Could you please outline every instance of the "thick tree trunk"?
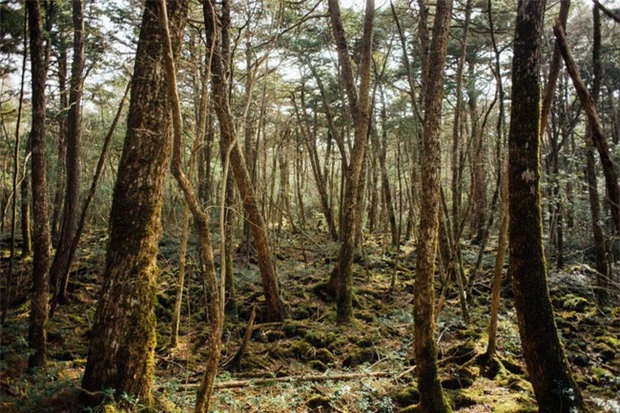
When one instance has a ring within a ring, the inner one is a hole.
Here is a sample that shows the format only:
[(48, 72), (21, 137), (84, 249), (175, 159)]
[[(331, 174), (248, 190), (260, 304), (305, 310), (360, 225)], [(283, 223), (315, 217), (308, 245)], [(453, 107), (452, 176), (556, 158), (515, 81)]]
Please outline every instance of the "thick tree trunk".
[(512, 72), (512, 102), (509, 141), (509, 235), (510, 260), (509, 269), (513, 279), (520, 335), (526, 363), (540, 412), (583, 412), (588, 411), (570, 371), (557, 331), (547, 285), (547, 271), (542, 242), (542, 219), (541, 215), (539, 150), (540, 144), (540, 103), (539, 60), (545, 5), (545, 1), (535, 0), (520, 0), (517, 14)]
[(440, 174), (441, 152), (440, 144), (441, 120), (441, 111), (443, 96), (444, 66), (446, 58), (452, 6), (452, 0), (438, 0), (428, 66), (435, 68), (427, 74), (424, 95), (424, 130), (423, 134), (424, 150), (422, 161), (422, 185), (420, 235), (417, 251), (417, 271), (415, 283), (414, 314), (415, 354), (420, 395), (420, 410), (426, 412), (450, 412), (451, 408), (443, 394), (439, 379), (437, 361), (437, 351), (435, 339), (434, 294), (434, 282), (435, 262), (438, 240), (440, 204)]
[[(108, 247), (104, 281), (98, 304), (82, 386), (90, 392), (113, 388), (118, 396), (124, 393), (133, 394), (146, 403), (150, 403), (154, 367), (155, 329), (156, 260), (161, 229), (160, 220), (163, 198), (164, 180), (170, 155), (170, 105), (164, 69), (164, 53), (157, 2), (146, 2), (140, 34), (136, 58), (125, 142), (119, 166), (110, 219), (110, 242)], [(188, 9), (189, 0), (170, 1), (169, 12), (173, 45), (178, 53)]]
[(29, 346), (32, 352), (29, 358), (29, 368), (44, 368), (46, 363), (46, 329), (48, 317), (48, 304), (50, 253), (51, 243), (48, 210), (45, 145), (46, 141), (45, 110), (46, 103), (45, 88), (46, 74), (45, 51), (43, 45), (43, 36), (41, 11), (39, 1), (26, 2), (29, 23), (32, 87), (32, 118), (31, 122), (32, 168), (31, 174), (32, 182), (32, 198), (34, 226), (33, 238), (34, 250), (32, 280), (33, 284), (29, 325)]

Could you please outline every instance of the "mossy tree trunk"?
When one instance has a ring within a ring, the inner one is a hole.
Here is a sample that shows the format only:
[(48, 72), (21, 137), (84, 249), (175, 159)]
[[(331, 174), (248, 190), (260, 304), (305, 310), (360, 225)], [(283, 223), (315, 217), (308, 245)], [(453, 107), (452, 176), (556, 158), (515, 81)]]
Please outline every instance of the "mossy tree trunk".
[(342, 323), (348, 323), (353, 319), (352, 308), (352, 263), (363, 204), (359, 200), (364, 187), (364, 179), (363, 168), (367, 143), (370, 112), (370, 66), (372, 55), (372, 44), (375, 8), (374, 0), (367, 0), (364, 21), (364, 28), (360, 47), (361, 53), (359, 68), (360, 85), (358, 90), (355, 84), (355, 78), (340, 12), (340, 8), (337, 0), (328, 0), (328, 8), (332, 30), (335, 40), (341, 72), (341, 78), (346, 92), (350, 111), (354, 126), (354, 141), (349, 163), (343, 171), (344, 179), (344, 195), (341, 208), (342, 218), (340, 222), (340, 246), (337, 263), (331, 274), (329, 282), (330, 289), (336, 291), (337, 309), (337, 322)]
[(450, 412), (451, 408), (444, 396), (439, 379), (437, 361), (437, 351), (435, 339), (434, 296), (433, 280), (435, 269), (435, 260), (438, 242), (440, 202), (440, 165), (441, 159), (440, 136), (441, 111), (443, 96), (444, 67), (446, 59), (452, 7), (452, 0), (438, 0), (429, 57), (428, 66), (436, 69), (428, 72), (424, 93), (424, 126), (423, 139), (424, 151), (422, 161), (422, 187), (420, 229), (420, 237), (417, 250), (417, 270), (415, 284), (414, 315), (415, 353), (420, 397), (420, 411), (425, 412)]
[(32, 86), (32, 103), (31, 138), (32, 158), (31, 164), (32, 194), (32, 209), (34, 222), (33, 241), (34, 248), (32, 282), (32, 289), (28, 345), (32, 351), (29, 357), (29, 368), (36, 368), (45, 367), (46, 361), (46, 329), (48, 317), (50, 251), (51, 243), (48, 210), (45, 143), (46, 129), (45, 122), (46, 116), (45, 112), (46, 100), (45, 92), (46, 70), (45, 53), (43, 37), (41, 10), (39, 1), (30, 1), (26, 3), (29, 24)]
[(540, 412), (582, 412), (587, 411), (579, 390), (571, 374), (557, 331), (547, 285), (547, 271), (543, 248), (540, 185), (540, 162), (539, 158), (540, 138), (541, 103), (539, 67), (544, 14), (546, 2), (538, 0), (520, 0), (517, 13), (512, 70), (512, 102), (509, 139), (509, 237), (510, 259), (509, 269), (513, 279), (519, 328), (526, 364), (538, 404)]
[[(157, 2), (146, 2), (140, 34), (133, 79), (126, 137), (118, 171), (110, 219), (110, 240), (107, 252), (104, 280), (95, 317), (87, 363), (81, 386), (90, 392), (114, 388), (117, 396), (126, 393), (133, 394), (146, 403), (150, 403), (154, 364), (155, 332), (156, 258), (161, 230), (160, 223), (165, 175), (170, 155), (170, 105), (164, 69), (164, 55)], [(174, 49), (178, 53), (189, 4), (188, 0), (170, 1), (169, 14)]]

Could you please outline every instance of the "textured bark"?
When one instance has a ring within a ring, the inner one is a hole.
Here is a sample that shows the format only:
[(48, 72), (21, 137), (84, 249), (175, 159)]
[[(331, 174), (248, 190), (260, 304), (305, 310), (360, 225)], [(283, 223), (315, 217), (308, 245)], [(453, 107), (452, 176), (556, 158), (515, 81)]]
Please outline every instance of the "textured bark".
[[(126, 136), (117, 176), (110, 219), (110, 241), (107, 252), (104, 281), (95, 317), (87, 363), (81, 386), (91, 392), (103, 389), (115, 389), (117, 397), (124, 393), (133, 394), (146, 403), (150, 403), (154, 365), (155, 332), (156, 258), (161, 230), (160, 221), (165, 176), (170, 154), (170, 105), (164, 71), (164, 52), (156, 2), (146, 2), (140, 34), (134, 70)], [(170, 1), (170, 18), (172, 38), (177, 54), (188, 9), (188, 0)]]
[[(213, 37), (212, 41), (207, 42), (213, 46), (211, 66), (214, 106), (219, 122), (222, 146), (225, 150), (230, 151), (230, 161), (236, 182), (247, 217), (257, 252), (262, 285), (266, 299), (267, 313), (267, 319), (271, 321), (283, 320), (285, 314), (284, 307), (280, 297), (279, 288), (273, 257), (267, 236), (267, 227), (259, 209), (256, 196), (243, 154), (238, 142), (229, 102), (229, 91), (226, 64), (227, 60), (228, 36), (223, 36), (219, 40), (215, 30), (216, 20), (215, 13), (207, 14), (206, 9), (212, 7), (210, 0), (204, 0), (203, 5), (205, 12), (205, 22), (208, 32), (212, 33)], [(222, 32), (228, 29), (229, 21), (222, 20)]]
[(539, 160), (541, 104), (539, 73), (540, 50), (545, 6), (545, 2), (537, 0), (520, 0), (517, 14), (512, 72), (512, 102), (509, 141), (509, 238), (510, 257), (509, 271), (512, 275), (519, 329), (525, 360), (540, 412), (587, 412), (579, 390), (572, 376), (557, 331), (547, 285), (547, 272), (542, 241), (542, 226), (540, 186), (540, 164)]
[(45, 145), (46, 128), (45, 123), (45, 107), (46, 103), (45, 88), (46, 74), (45, 51), (43, 45), (43, 36), (41, 10), (39, 1), (26, 2), (29, 26), (32, 86), (32, 117), (31, 121), (32, 169), (31, 173), (32, 185), (32, 206), (34, 224), (33, 239), (34, 248), (32, 282), (33, 282), (29, 326), (29, 346), (33, 353), (29, 357), (29, 368), (41, 368), (46, 366), (46, 334), (48, 303), (50, 252), (51, 243), (48, 210)]
[(70, 265), (70, 248), (77, 231), (79, 212), (79, 188), (80, 176), (79, 157), (81, 138), (81, 107), (84, 61), (84, 27), (83, 4), (81, 0), (73, 0), (73, 57), (71, 73), (67, 127), (66, 150), (66, 181), (64, 201), (64, 210), (60, 236), (50, 275), (52, 286), (55, 290), (54, 300), (61, 303), (65, 301), (69, 277)]
[(359, 67), (360, 84), (358, 89), (355, 84), (354, 75), (340, 13), (340, 8), (337, 0), (328, 0), (328, 9), (332, 30), (335, 40), (341, 72), (340, 78), (344, 85), (347, 96), (349, 108), (354, 126), (354, 142), (349, 163), (343, 171), (345, 188), (341, 211), (342, 217), (340, 224), (340, 246), (337, 263), (331, 275), (329, 282), (330, 287), (336, 292), (337, 308), (337, 322), (342, 323), (348, 323), (353, 319), (352, 308), (352, 261), (355, 248), (356, 235), (364, 203), (358, 201), (362, 195), (364, 180), (363, 168), (367, 143), (370, 109), (369, 87), (370, 83), (370, 66), (372, 54), (372, 44), (375, 8), (374, 0), (367, 0), (364, 21), (363, 37), (361, 43), (361, 59)]
[(24, 174), (20, 188), (20, 219), (22, 239), (22, 246), (21, 257), (27, 257), (32, 255), (32, 239), (31, 216), (31, 199), (30, 195), (31, 177), (30, 171), (28, 168), (28, 164), (32, 154), (32, 137), (31, 134), (28, 138), (24, 159)]
[(443, 394), (438, 374), (436, 341), (435, 343), (434, 296), (433, 280), (438, 239), (440, 203), (440, 170), (441, 154), (440, 141), (444, 72), (451, 18), (452, 0), (439, 0), (437, 4), (436, 16), (433, 28), (433, 35), (428, 65), (437, 70), (429, 71), (424, 92), (424, 130), (423, 135), (424, 151), (422, 161), (422, 185), (420, 235), (417, 250), (417, 270), (415, 284), (414, 313), (415, 354), (420, 395), (420, 411), (425, 412), (450, 412), (451, 408)]

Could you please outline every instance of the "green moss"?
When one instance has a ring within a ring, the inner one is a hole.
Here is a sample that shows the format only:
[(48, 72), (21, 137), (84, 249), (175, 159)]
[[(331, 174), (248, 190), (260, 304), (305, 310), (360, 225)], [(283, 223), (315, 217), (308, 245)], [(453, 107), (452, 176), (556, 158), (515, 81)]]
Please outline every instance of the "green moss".
[(308, 366), (312, 369), (317, 371), (324, 372), (328, 370), (328, 368), (326, 364), (319, 360), (312, 360), (308, 362)]
[(320, 395), (311, 398), (307, 400), (306, 405), (311, 409), (322, 409), (320, 408), (330, 409), (330, 401), (329, 397)]
[(409, 386), (399, 390), (391, 396), (399, 405), (403, 406), (407, 406), (418, 403), (420, 399), (420, 395), (417, 387), (413, 386)]
[(360, 365), (364, 363), (369, 363), (377, 360), (378, 356), (376, 350), (372, 348), (359, 348), (354, 350), (346, 357), (342, 363), (343, 367), (355, 367)]
[(620, 339), (616, 337), (608, 336), (604, 336), (597, 338), (597, 342), (606, 344), (609, 346), (613, 349), (620, 349)]
[(588, 300), (582, 297), (579, 297), (572, 294), (568, 294), (564, 299), (562, 305), (566, 310), (570, 310), (579, 312), (583, 312), (589, 304)]

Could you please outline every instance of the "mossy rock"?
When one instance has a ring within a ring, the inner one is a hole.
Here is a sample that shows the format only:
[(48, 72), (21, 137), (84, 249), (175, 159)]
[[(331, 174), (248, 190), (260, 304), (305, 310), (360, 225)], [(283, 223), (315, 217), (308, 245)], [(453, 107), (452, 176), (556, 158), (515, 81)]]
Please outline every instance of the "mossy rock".
[(569, 294), (563, 298), (562, 307), (567, 310), (580, 312), (584, 312), (585, 310), (590, 304), (588, 300), (582, 297), (579, 297), (572, 294)]
[(306, 406), (310, 409), (314, 410), (325, 409), (331, 409), (330, 400), (330, 398), (326, 396), (320, 395), (311, 398), (306, 401)]
[(320, 372), (324, 372), (328, 370), (328, 366), (320, 360), (316, 359), (318, 360), (311, 360), (308, 362), (308, 366), (312, 369)]
[(304, 335), (304, 331), (303, 327), (305, 327), (303, 324), (297, 321), (288, 321), (284, 324), (282, 329), (286, 336), (287, 337), (291, 338), (299, 335), (299, 336), (303, 336)]
[(446, 355), (457, 364), (462, 365), (473, 359), (477, 355), (477, 351), (476, 347), (473, 343), (468, 341), (462, 344), (456, 346), (446, 351)]
[(342, 366), (345, 367), (355, 367), (365, 363), (370, 363), (378, 360), (378, 356), (376, 351), (371, 348), (358, 348), (350, 353), (343, 361)]
[(608, 336), (604, 336), (597, 338), (597, 342), (606, 344), (609, 346), (613, 349), (620, 349), (620, 339), (616, 337)]
[(414, 404), (419, 403), (420, 397), (419, 391), (416, 386), (411, 385), (399, 390), (391, 395), (392, 399), (401, 406), (409, 406)]
[(326, 364), (328, 364), (336, 362), (337, 358), (334, 356), (332, 352), (325, 348), (319, 348), (321, 349), (317, 349), (314, 355), (315, 359), (320, 361)]
[(307, 360), (312, 359), (315, 352), (315, 350), (309, 343), (304, 340), (297, 340), (290, 343), (288, 351), (289, 355), (299, 360), (303, 361)]
[(306, 335), (305, 334), (305, 339), (312, 345), (317, 348), (326, 348), (337, 339), (337, 335), (332, 330), (326, 333), (322, 331), (308, 331)]
[(457, 392), (450, 392), (448, 395), (450, 399), (453, 409), (460, 409), (470, 407), (479, 404), (477, 400), (464, 392), (459, 391)]
[(444, 389), (451, 390), (458, 390), (471, 387), (473, 383), (473, 379), (466, 377), (452, 377), (441, 381), (441, 385)]

